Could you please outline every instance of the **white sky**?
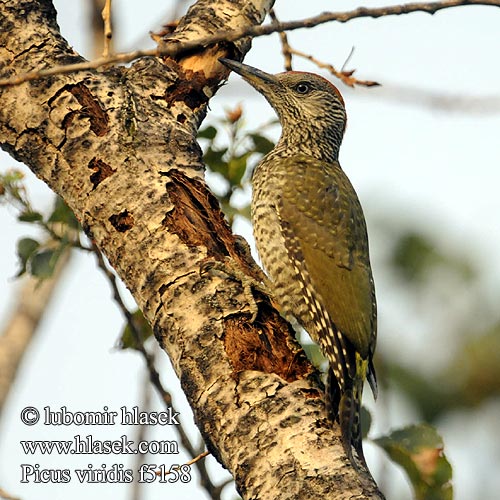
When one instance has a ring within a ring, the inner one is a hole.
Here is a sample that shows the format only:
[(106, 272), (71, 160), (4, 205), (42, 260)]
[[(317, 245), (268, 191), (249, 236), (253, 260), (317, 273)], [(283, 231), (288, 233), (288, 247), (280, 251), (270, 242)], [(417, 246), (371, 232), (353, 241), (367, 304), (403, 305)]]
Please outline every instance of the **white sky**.
[[(356, 69), (358, 78), (380, 81), (383, 88), (349, 90), (336, 81), (346, 100), (349, 122), (340, 158), (363, 203), (369, 227), (388, 207), (395, 211), (395, 217), (408, 215), (422, 226), (430, 226), (445, 247), (478, 253), (478, 263), (498, 292), (500, 241), (499, 222), (500, 112), (499, 9), (473, 6), (439, 12), (433, 16), (421, 13), (389, 18), (355, 20), (343, 25), (333, 24), (291, 33), (288, 38), (296, 48), (340, 67), (353, 46), (356, 50), (348, 66)], [(25, 427), (19, 420), (19, 412), (26, 406), (59, 408), (64, 405), (73, 410), (98, 411), (105, 405), (112, 409), (140, 404), (139, 384), (145, 379), (142, 360), (135, 354), (119, 352), (113, 349), (123, 321), (110, 298), (109, 287), (88, 255), (76, 255), (37, 336), (25, 358), (0, 425), (0, 486), (23, 500), (81, 498), (127, 498), (128, 486), (101, 484), (82, 487), (75, 478), (67, 485), (20, 484), (20, 463), (40, 463), (42, 468), (78, 468), (92, 462), (96, 468), (102, 463), (132, 465), (127, 456), (103, 457), (24, 456), (18, 441), (29, 439), (71, 439), (76, 433), (113, 440), (125, 433), (134, 440), (134, 428)], [(500, 462), (500, 444), (485, 433), (489, 422), (500, 419), (500, 405), (493, 402), (475, 416), (456, 415), (440, 427), (454, 469), (456, 500), (497, 498), (500, 480), (492, 471)], [(428, 364), (442, 360), (443, 351), (429, 349), (423, 344), (440, 340), (417, 338), (409, 324), (421, 320), (407, 315), (416, 312), (401, 304), (388, 287), (389, 279), (376, 274), (381, 315), (380, 348), (398, 354), (412, 364), (425, 351)], [(157, 28), (158, 13), (169, 13), (167, 2), (115, 0), (114, 6), (120, 31), (116, 35), (118, 51), (150, 45), (146, 32)], [(0, 265), (0, 318), (6, 318), (18, 284), (12, 279), (17, 269), (15, 249), (17, 239), (32, 233), (31, 227), (15, 222), (12, 210), (0, 206), (0, 223), (3, 230)], [(267, 103), (235, 75), (211, 103), (211, 115), (222, 116), (223, 110), (241, 101), (248, 112), (248, 124), (255, 127), (273, 115)], [(87, 55), (88, 45), (84, 1), (56, 0), (62, 32), (77, 49)], [(326, 10), (344, 10), (358, 5), (346, 0), (317, 2), (276, 2), (280, 20), (311, 16)], [(277, 35), (256, 40), (245, 62), (271, 72), (283, 71)], [(147, 499), (163, 494), (179, 500), (203, 497), (195, 483), (179, 485), (147, 485)], [(384, 409), (375, 415), (378, 432), (416, 420), (410, 409), (399, 409), (396, 415), (386, 415), (395, 403), (385, 400)], [(43, 208), (52, 198), (47, 189), (31, 176), (26, 177), (33, 205)], [(180, 390), (163, 352), (158, 355), (163, 360), (165, 385), (178, 395)], [(386, 493), (388, 500), (410, 499), (409, 490), (401, 481)], [(182, 412), (181, 420), (191, 425), (192, 418), (181, 395), (175, 398)], [(18, 165), (8, 155), (0, 151), (0, 170)], [(155, 439), (176, 439), (171, 429), (154, 429)], [(295, 69), (317, 71), (310, 63), (296, 59)], [(385, 482), (378, 460), (371, 452), (374, 473)], [(401, 323), (386, 325), (384, 319), (389, 313)], [(443, 110), (443, 100), (435, 100), (434, 96), (445, 96), (451, 109)], [(184, 455), (172, 458), (172, 463), (182, 463), (191, 458)], [(372, 250), (374, 265), (379, 258), (376, 245)], [(364, 5), (387, 5), (379, 0)], [(247, 237), (249, 228), (241, 228)], [(163, 409), (157, 401), (154, 409)]]

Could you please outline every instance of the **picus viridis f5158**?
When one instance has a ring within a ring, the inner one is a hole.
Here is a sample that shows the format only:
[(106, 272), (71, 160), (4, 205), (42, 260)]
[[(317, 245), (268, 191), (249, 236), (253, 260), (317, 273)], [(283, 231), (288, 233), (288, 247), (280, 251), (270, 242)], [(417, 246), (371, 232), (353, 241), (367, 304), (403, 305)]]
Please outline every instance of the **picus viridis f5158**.
[(282, 128), (281, 136), (275, 148), (263, 158), (253, 173), (252, 220), (257, 249), (270, 280), (274, 297), (286, 317), (294, 317), (320, 347), (329, 362), (327, 385), (327, 404), (330, 416), (339, 420), (343, 447), (352, 464), (357, 468), (353, 453), (354, 448), (358, 459), (365, 464), (362, 446), (360, 412), (364, 381), (368, 378), (375, 396), (377, 389), (372, 360), (376, 343), (376, 305), (373, 279), (370, 265), (366, 224), (361, 205), (355, 191), (338, 161), (338, 155), (346, 124), (346, 113), (343, 99), (338, 89), (327, 80), (315, 74), (299, 72), (286, 72), (272, 75), (235, 61), (220, 59), (222, 63), (240, 75), (267, 99), (278, 115)]

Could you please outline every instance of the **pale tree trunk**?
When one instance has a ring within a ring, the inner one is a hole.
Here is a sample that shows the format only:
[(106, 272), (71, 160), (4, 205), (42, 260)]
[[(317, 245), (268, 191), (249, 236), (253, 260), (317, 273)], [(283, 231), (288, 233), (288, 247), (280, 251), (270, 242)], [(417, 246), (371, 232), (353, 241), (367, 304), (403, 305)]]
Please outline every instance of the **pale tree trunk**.
[[(226, 74), (216, 58), (226, 56), (241, 59), (249, 47), (249, 40), (211, 46), (168, 59), (144, 58), (128, 68), (110, 68), (57, 76), (0, 89), (0, 141), (2, 148), (27, 165), (70, 205), (87, 233), (108, 258), (133, 295), (175, 368), (210, 452), (234, 475), (239, 493), (246, 499), (382, 498), (369, 474), (358, 476), (344, 457), (337, 428), (331, 428), (326, 419), (322, 390), (317, 376), (293, 340), (292, 332), (261, 293), (255, 292), (260, 310), (253, 324), (248, 290), (245, 294), (241, 275), (259, 279), (243, 246), (233, 238), (215, 199), (204, 184), (201, 153), (195, 135), (206, 110), (206, 103)], [(0, 0), (0, 77), (4, 78), (28, 71), (82, 61), (61, 36), (50, 0)], [(260, 24), (273, 2), (261, 0), (200, 0), (181, 21), (170, 42), (192, 40), (216, 32)], [(218, 262), (217, 271), (200, 272)]]
[(31, 277), (25, 277), (17, 291), (15, 304), (12, 308), (0, 335), (0, 413), (1, 413), (17, 374), (25, 353), (37, 333), (39, 326), (70, 261), (71, 249), (65, 249), (58, 261), (52, 276), (41, 283), (39, 278)]

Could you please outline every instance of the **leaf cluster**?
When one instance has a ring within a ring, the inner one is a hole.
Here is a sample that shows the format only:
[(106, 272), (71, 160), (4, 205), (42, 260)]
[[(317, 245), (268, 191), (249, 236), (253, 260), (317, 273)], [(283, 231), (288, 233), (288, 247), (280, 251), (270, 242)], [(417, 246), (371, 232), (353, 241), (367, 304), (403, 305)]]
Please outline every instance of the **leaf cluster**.
[(450, 464), (443, 453), (443, 441), (434, 428), (427, 424), (419, 425), (413, 425), (397, 430), (386, 436), (373, 440), (376, 444), (386, 451), (392, 460), (402, 466), (406, 472), (413, 486), (416, 500), (453, 500), (453, 491), (451, 483), (452, 475), (452, 469)]
[[(204, 144), (204, 161), (210, 178), (210, 173), (216, 173), (217, 184), (213, 183), (212, 188), (217, 195), (223, 210), (231, 225), (237, 214), (250, 220), (250, 207), (248, 201), (239, 206), (235, 201), (235, 195), (243, 193), (249, 185), (253, 168), (259, 159), (274, 147), (274, 143), (261, 133), (276, 121), (271, 122), (255, 131), (249, 131), (244, 124), (244, 115), (241, 106), (237, 106), (234, 110), (227, 111), (225, 117), (218, 121), (218, 128), (211, 124), (199, 131), (198, 137)], [(221, 137), (224, 131), (228, 134), (226, 144), (221, 145)]]
[(15, 277), (19, 277), (27, 273), (39, 279), (45, 279), (52, 276), (59, 259), (66, 249), (73, 246), (81, 246), (77, 240), (80, 226), (72, 211), (60, 197), (56, 197), (53, 207), (49, 214), (45, 215), (33, 208), (27, 195), (24, 183), (24, 176), (20, 171), (12, 170), (0, 175), (0, 201), (14, 206), (18, 212), (17, 219), (21, 222), (33, 225), (41, 229), (45, 237), (43, 240), (27, 237), (20, 239), (17, 244), (17, 253), (19, 260), (19, 268)]

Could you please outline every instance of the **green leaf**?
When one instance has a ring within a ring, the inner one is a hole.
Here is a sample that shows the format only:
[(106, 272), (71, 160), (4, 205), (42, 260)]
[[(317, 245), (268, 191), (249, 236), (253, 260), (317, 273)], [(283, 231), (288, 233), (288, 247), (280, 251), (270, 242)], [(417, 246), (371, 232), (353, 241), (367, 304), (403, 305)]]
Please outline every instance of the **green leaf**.
[(271, 151), (274, 147), (274, 143), (265, 137), (256, 133), (252, 133), (248, 135), (250, 136), (254, 144), (254, 148), (255, 152), (262, 153), (264, 155)]
[(465, 405), (476, 406), (491, 398), (497, 397), (500, 393), (500, 320), (486, 330), (472, 334), (457, 347), (457, 351), (453, 357), (446, 374), (448, 379), (453, 381), (453, 386), (459, 389), (461, 393), (451, 395), (456, 405)]
[(25, 176), (24, 175), (20, 170), (14, 169), (9, 169), (5, 174), (1, 175), (0, 174), (0, 179), (1, 177), (3, 183), (7, 184), (11, 184), (18, 183), (23, 180)]
[(389, 435), (374, 440), (375, 443), (385, 450), (392, 460), (402, 466), (408, 475), (415, 491), (415, 500), (453, 500), (453, 491), (451, 483), (452, 473), (451, 467), (443, 452), (443, 441), (434, 428), (427, 424), (420, 424), (410, 426), (393, 432)]
[(2, 194), (6, 196), (10, 203), (15, 202), (15, 205), (20, 204), (23, 209), (27, 212), (31, 211), (29, 203), (26, 197), (25, 188), (24, 183), (23, 185), (24, 174), (17, 170), (13, 169), (8, 171), (4, 174), (0, 174), (0, 184), (2, 187)]
[(217, 134), (217, 130), (214, 126), (209, 126), (201, 130), (199, 130), (198, 134), (198, 138), (202, 138), (212, 140), (214, 140)]
[(243, 206), (238, 208), (237, 210), (237, 214), (245, 218), (250, 221), (251, 219), (251, 207), (250, 203), (248, 203)]
[(33, 276), (44, 279), (49, 278), (53, 275), (54, 270), (61, 253), (59, 249), (49, 249), (34, 254), (31, 258), (30, 263), (30, 271)]
[(246, 171), (247, 164), (247, 160), (250, 154), (249, 152), (237, 157), (232, 157), (229, 161), (227, 165), (227, 178), (232, 188), (241, 186), (241, 181)]
[(410, 230), (402, 234), (399, 238), (393, 251), (392, 260), (392, 264), (404, 279), (411, 283), (421, 284), (429, 276), (433, 275), (437, 267), (440, 267), (459, 276), (466, 281), (470, 281), (474, 276), (474, 271), (470, 263), (465, 259), (461, 258), (441, 252), (431, 239), (425, 235)]
[(40, 245), (39, 242), (31, 238), (23, 238), (17, 242), (17, 253), (19, 258), (21, 262), (21, 266), (16, 276), (18, 277), (25, 273), (27, 268), (27, 264), (32, 255), (36, 252)]
[(213, 171), (225, 175), (227, 171), (227, 162), (223, 161), (223, 157), (227, 151), (227, 148), (220, 149), (220, 150), (209, 147), (204, 155), (204, 161), (209, 168)]
[(54, 207), (53, 211), (49, 217), (48, 222), (51, 223), (62, 223), (70, 227), (75, 229), (79, 228), (79, 223), (71, 209), (68, 206), (61, 197), (58, 196), (55, 201)]
[(422, 281), (428, 271), (435, 267), (441, 260), (432, 242), (427, 238), (419, 233), (409, 232), (402, 235), (397, 242), (392, 258), (394, 266), (407, 281)]
[(418, 409), (423, 419), (427, 422), (432, 422), (445, 412), (465, 404), (464, 396), (457, 392), (457, 388), (452, 388), (448, 386), (440, 375), (436, 375), (431, 380), (421, 375), (416, 371), (394, 363), (386, 362), (384, 368), (385, 376), (395, 387), (406, 395)]
[(152, 329), (140, 310), (136, 310), (132, 315), (132, 320), (135, 328), (139, 335), (139, 340), (134, 333), (129, 323), (126, 324), (121, 334), (119, 342), (119, 348), (123, 350), (128, 348), (135, 349), (139, 349), (138, 340), (142, 346), (147, 339), (153, 335)]
[(362, 406), (361, 409), (360, 414), (361, 422), (362, 438), (364, 439), (368, 436), (372, 423), (372, 418), (371, 414), (368, 409), (367, 410), (365, 406)]
[(43, 216), (39, 212), (28, 210), (23, 212), (18, 216), (18, 220), (24, 222), (38, 222), (42, 220), (43, 220)]

